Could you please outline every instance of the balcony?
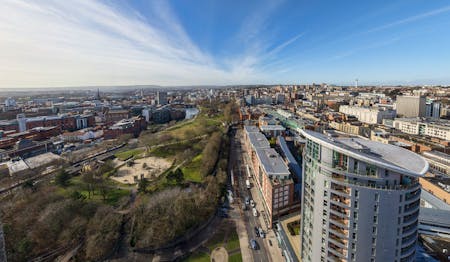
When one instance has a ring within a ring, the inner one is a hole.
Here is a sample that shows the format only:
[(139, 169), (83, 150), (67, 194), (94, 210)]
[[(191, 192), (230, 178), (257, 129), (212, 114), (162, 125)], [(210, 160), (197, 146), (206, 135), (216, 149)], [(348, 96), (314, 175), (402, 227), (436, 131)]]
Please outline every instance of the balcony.
[(339, 262), (345, 262), (348, 260), (339, 257), (334, 254), (330, 252), (328, 252), (328, 259), (329, 257), (328, 261)]
[(351, 191), (351, 189), (349, 187), (338, 185), (334, 183), (331, 184), (331, 189), (341, 193), (349, 195)]
[(331, 233), (330, 232), (329, 237), (330, 240), (336, 242), (333, 244), (335, 244), (341, 247), (342, 248), (346, 249), (348, 244), (348, 241), (345, 239), (339, 237)]
[(347, 198), (337, 195), (333, 193), (331, 193), (331, 197), (330, 200), (335, 202), (340, 206), (344, 205), (344, 207), (350, 207), (350, 204), (351, 202), (349, 198)]
[(330, 252), (339, 257), (345, 259), (347, 256), (347, 250), (338, 246), (334, 244), (329, 242), (328, 244), (328, 248), (329, 252)]
[(349, 208), (347, 207), (342, 207), (335, 204), (331, 203), (330, 207), (330, 211), (335, 211), (331, 213), (337, 213), (337, 215), (345, 218), (349, 216), (350, 214), (350, 210), (346, 208)]
[(420, 188), (414, 191), (415, 192), (407, 193), (405, 196), (405, 201), (407, 202), (417, 200), (419, 199), (421, 194), (420, 195), (421, 191)]
[(416, 220), (416, 222), (410, 225), (403, 227), (402, 232), (403, 235), (409, 235), (409, 234), (417, 231), (418, 225), (417, 227), (418, 223)]
[(416, 202), (414, 202), (405, 206), (404, 211), (404, 213), (406, 213), (417, 210), (419, 208), (420, 202), (418, 201)]
[(348, 238), (349, 231), (345, 229), (344, 229), (332, 224), (329, 224), (329, 231), (339, 237), (344, 238)]
[(332, 214), (330, 216), (330, 220), (331, 222), (336, 224), (337, 226), (341, 226), (347, 228), (348, 228), (349, 222), (349, 220), (348, 219), (344, 219)]
[(417, 210), (417, 211), (411, 214), (404, 217), (403, 219), (403, 223), (406, 224), (412, 222), (417, 221), (419, 214), (419, 210)]
[(402, 238), (402, 246), (408, 246), (416, 242), (418, 237), (417, 238), (417, 234), (414, 233), (406, 237)]
[(416, 244), (415, 242), (410, 245), (406, 247), (401, 249), (401, 255), (402, 257), (405, 256), (409, 255), (416, 250)]

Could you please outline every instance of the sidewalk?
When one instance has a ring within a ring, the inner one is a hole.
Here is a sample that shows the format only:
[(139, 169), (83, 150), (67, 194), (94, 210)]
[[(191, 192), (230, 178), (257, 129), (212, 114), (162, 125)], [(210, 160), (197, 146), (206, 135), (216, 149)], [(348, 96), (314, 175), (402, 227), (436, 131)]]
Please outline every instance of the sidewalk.
[(234, 221), (236, 226), (236, 230), (238, 234), (241, 253), (243, 261), (253, 261), (253, 257), (251, 249), (249, 247), (249, 243), (250, 243), (245, 225), (243, 219), (242, 215), (243, 215), (240, 211), (240, 201), (236, 201), (232, 204), (233, 208), (234, 209), (231, 209), (229, 213), (234, 213), (229, 215), (232, 217)]

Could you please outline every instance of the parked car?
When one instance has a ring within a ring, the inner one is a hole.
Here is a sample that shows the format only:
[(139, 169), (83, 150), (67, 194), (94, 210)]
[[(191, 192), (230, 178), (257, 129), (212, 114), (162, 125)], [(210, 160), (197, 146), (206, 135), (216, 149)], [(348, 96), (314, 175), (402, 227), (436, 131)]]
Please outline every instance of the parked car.
[(250, 199), (247, 195), (245, 198), (245, 204), (248, 205), (250, 204)]
[(257, 212), (256, 208), (253, 207), (252, 212), (253, 212), (253, 216), (257, 217), (258, 215), (258, 210)]
[(256, 205), (253, 199), (251, 200), (250, 201), (250, 205), (253, 207), (257, 206)]
[(257, 237), (261, 236), (259, 234), (259, 230), (255, 225), (254, 230), (256, 237)]
[(259, 227), (258, 232), (259, 230), (259, 235), (261, 238), (265, 238), (265, 233), (261, 227)]
[(255, 239), (251, 239), (250, 244), (251, 244), (251, 248), (254, 250), (258, 250), (259, 248), (259, 246), (256, 240)]

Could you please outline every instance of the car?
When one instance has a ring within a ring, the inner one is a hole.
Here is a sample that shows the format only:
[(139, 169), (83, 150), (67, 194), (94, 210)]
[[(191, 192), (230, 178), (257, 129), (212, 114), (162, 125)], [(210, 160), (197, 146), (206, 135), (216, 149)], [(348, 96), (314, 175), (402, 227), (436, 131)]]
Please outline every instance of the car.
[(259, 227), (258, 232), (259, 230), (259, 235), (261, 238), (265, 238), (265, 233), (261, 227)]
[(257, 212), (256, 208), (253, 207), (252, 211), (253, 215), (253, 216), (257, 217), (258, 215), (258, 210)]
[(259, 234), (259, 230), (255, 225), (254, 230), (256, 237), (257, 237), (261, 236)]
[(256, 240), (255, 239), (251, 239), (250, 244), (251, 244), (251, 248), (254, 250), (258, 250), (259, 248), (259, 246)]
[(245, 198), (245, 204), (248, 205), (250, 204), (250, 199), (247, 195)]
[(250, 200), (250, 205), (253, 207), (257, 206), (256, 205), (254, 201), (255, 200)]

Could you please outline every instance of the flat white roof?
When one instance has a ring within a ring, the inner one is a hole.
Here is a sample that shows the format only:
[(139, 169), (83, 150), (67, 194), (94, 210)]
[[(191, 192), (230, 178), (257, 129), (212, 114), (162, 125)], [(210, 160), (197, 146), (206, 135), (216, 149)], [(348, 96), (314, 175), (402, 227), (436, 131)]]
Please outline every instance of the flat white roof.
[(308, 130), (301, 130), (301, 132), (305, 137), (335, 150), (342, 153), (363, 161), (395, 171), (413, 176), (422, 176), (429, 170), (428, 162), (421, 156), (415, 153), (397, 146), (381, 143), (356, 137), (350, 138), (329, 137), (323, 134)]
[(269, 130), (284, 131), (286, 130), (285, 127), (284, 127), (280, 125), (263, 125), (259, 128), (263, 131)]
[(259, 132), (257, 133), (249, 133), (248, 136), (251, 144), (253, 148), (257, 149), (258, 148), (270, 148), (270, 144), (266, 137), (263, 134)]
[(268, 175), (283, 176), (288, 176), (291, 174), (290, 173), (287, 166), (279, 154), (272, 148), (260, 148), (262, 149), (257, 149), (256, 152), (261, 164)]

